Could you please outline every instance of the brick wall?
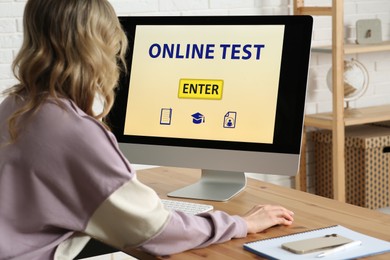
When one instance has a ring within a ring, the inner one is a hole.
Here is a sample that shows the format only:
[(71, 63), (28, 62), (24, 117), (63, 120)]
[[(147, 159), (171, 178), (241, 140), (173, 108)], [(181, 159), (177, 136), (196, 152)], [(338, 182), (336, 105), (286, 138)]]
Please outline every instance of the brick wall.
[[(119, 15), (199, 15), (203, 14), (210, 15), (253, 14), (289, 14), (288, 0), (112, 0), (110, 1)], [(10, 69), (10, 65), (22, 42), (22, 19), (23, 11), (26, 1), (24, 0), (0, 0), (0, 92), (15, 83), (12, 73)]]
[[(291, 0), (110, 0), (119, 15), (262, 15), (291, 14)], [(0, 0), (0, 92), (10, 86), (15, 82), (10, 69), (10, 65), (22, 42), (22, 28), (21, 21), (26, 0)], [(358, 100), (351, 103), (351, 107), (360, 107), (390, 103), (390, 52), (375, 53), (354, 55), (347, 56), (348, 59), (355, 58), (362, 62), (368, 69), (370, 77), (370, 83), (369, 88), (365, 95)], [(345, 0), (345, 18), (346, 40), (350, 42), (355, 40), (355, 24), (357, 19), (379, 18), (382, 23), (382, 33), (384, 41), (390, 39), (390, 0)], [(326, 84), (326, 74), (331, 65), (331, 58), (329, 54), (312, 53), (306, 109), (307, 113), (331, 111), (331, 94)], [(313, 37), (313, 45), (325, 45), (331, 43), (331, 21), (329, 17), (315, 17)], [(266, 180), (288, 186), (292, 183), (289, 179), (270, 176), (264, 176)], [(331, 5), (331, 0), (306, 0), (307, 5)], [(308, 156), (308, 163), (309, 175), (312, 171), (313, 165), (311, 145), (309, 141)]]

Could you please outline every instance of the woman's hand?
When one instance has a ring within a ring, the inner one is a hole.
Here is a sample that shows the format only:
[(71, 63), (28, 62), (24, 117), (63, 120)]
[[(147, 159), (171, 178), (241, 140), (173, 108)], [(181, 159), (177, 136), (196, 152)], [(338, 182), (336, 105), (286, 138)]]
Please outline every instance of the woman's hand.
[(270, 205), (257, 205), (241, 217), (246, 221), (248, 229), (248, 233), (257, 233), (275, 225), (291, 225), (294, 219), (293, 218), (294, 213), (291, 211), (284, 208), (285, 207)]

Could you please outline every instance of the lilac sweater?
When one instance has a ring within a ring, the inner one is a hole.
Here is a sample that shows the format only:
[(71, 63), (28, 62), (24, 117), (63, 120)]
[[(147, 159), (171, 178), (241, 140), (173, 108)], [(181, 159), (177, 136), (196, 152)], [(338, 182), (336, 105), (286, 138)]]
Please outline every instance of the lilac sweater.
[(104, 129), (100, 123), (88, 116), (69, 100), (63, 100), (63, 108), (48, 100), (33, 117), (21, 121), (22, 130), (16, 143), (7, 145), (9, 138), (7, 124), (7, 118), (22, 104), (9, 96), (0, 105), (0, 260), (11, 259), (43, 260), (48, 259), (70, 259), (77, 255), (91, 236), (122, 250), (137, 247), (156, 255), (170, 254), (246, 236), (247, 228), (242, 218), (217, 211), (199, 216), (191, 216), (176, 212), (169, 212), (164, 208), (155, 192), (137, 180), (135, 171), (120, 151), (113, 135)]

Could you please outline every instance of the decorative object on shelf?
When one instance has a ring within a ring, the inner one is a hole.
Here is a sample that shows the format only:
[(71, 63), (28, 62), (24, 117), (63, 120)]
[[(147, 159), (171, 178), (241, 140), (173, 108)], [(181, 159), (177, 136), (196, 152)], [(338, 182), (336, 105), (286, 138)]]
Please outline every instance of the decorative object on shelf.
[[(364, 94), (368, 87), (369, 77), (368, 72), (364, 65), (360, 62), (355, 59), (351, 59), (350, 61), (344, 61), (344, 101), (346, 101), (347, 107), (345, 108), (349, 108), (349, 102), (355, 100), (359, 98)], [(327, 74), (327, 83), (328, 87), (332, 92), (332, 68), (330, 68)]]
[(362, 20), (358, 20), (356, 23), (356, 43), (359, 44), (370, 44), (379, 43), (382, 41), (381, 22), (379, 19), (366, 19)]

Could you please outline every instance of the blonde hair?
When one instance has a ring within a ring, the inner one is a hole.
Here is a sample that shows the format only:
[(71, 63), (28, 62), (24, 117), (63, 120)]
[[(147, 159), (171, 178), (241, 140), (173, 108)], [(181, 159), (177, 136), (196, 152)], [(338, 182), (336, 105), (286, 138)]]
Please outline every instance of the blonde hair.
[[(48, 97), (58, 101), (60, 97), (70, 99), (87, 114), (97, 119), (104, 118), (111, 109), (114, 99), (114, 92), (120, 73), (121, 68), (125, 68), (125, 54), (127, 47), (127, 39), (112, 7), (107, 0), (28, 0), (24, 12), (24, 38), (22, 46), (12, 65), (13, 73), (20, 83), (7, 90), (7, 94), (23, 97), (26, 102), (22, 108), (14, 113), (8, 120), (9, 130), (12, 142), (16, 140), (18, 134), (17, 120), (23, 115), (36, 111)], [(100, 114), (95, 115), (92, 108), (94, 100), (97, 95), (104, 101), (104, 107)]]

